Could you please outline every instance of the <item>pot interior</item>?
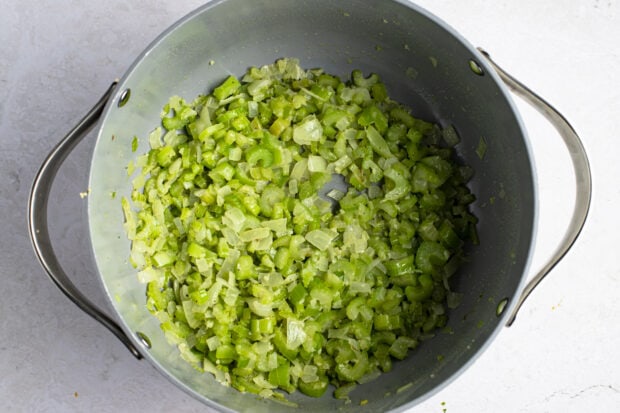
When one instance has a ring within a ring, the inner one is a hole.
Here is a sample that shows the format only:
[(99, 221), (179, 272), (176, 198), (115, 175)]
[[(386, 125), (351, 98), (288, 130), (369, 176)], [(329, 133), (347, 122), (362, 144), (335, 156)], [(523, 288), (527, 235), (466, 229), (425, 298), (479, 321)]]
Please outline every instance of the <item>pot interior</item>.
[[(356, 68), (367, 74), (374, 72), (381, 76), (391, 97), (414, 108), (413, 115), (445, 125), (453, 125), (461, 138), (457, 154), (476, 171), (470, 185), (477, 198), (472, 208), (478, 219), (480, 245), (469, 249), (470, 259), (452, 279), (452, 289), (465, 295), (459, 308), (451, 311), (448, 328), (420, 346), (404, 361), (394, 363), (393, 371), (368, 384), (359, 386), (351, 394), (352, 404), (346, 405), (332, 398), (330, 392), (320, 399), (311, 399), (297, 393), (288, 398), (311, 411), (343, 410), (376, 411), (404, 408), (424, 399), (464, 369), (502, 327), (516, 295), (520, 292), (532, 248), (535, 219), (535, 191), (532, 160), (522, 125), (504, 89), (477, 52), (446, 25), (415, 5), (397, 1), (368, 2), (364, 0), (296, 2), (286, 0), (229, 0), (209, 2), (168, 30), (140, 56), (121, 81), (114, 101), (109, 104), (103, 118), (91, 166), (89, 206), (89, 223), (93, 251), (102, 283), (125, 331), (132, 337), (147, 359), (178, 385), (211, 406), (223, 409), (279, 412), (291, 408), (219, 385), (210, 375), (197, 372), (179, 357), (177, 350), (167, 342), (156, 319), (145, 308), (145, 286), (137, 281), (136, 270), (127, 262), (130, 246), (124, 231), (120, 197), (130, 195), (131, 183), (125, 168), (135, 155), (148, 151), (148, 133), (158, 124), (161, 108), (173, 94), (190, 100), (221, 82), (228, 74), (242, 75), (248, 67), (269, 64), (282, 57), (298, 57), (303, 68), (320, 67), (345, 79)], [(116, 105), (120, 92), (130, 87), (132, 96), (122, 108)], [(509, 298), (505, 313), (498, 317), (495, 310), (502, 299)], [(137, 331), (148, 337), (152, 346), (148, 350), (136, 337)], [(478, 61), (484, 73), (478, 75), (470, 68), (470, 60)], [(131, 141), (134, 135), (141, 139), (137, 153), (131, 152)], [(478, 154), (482, 146), (486, 146), (484, 157)], [(363, 407), (360, 400), (369, 400)]]

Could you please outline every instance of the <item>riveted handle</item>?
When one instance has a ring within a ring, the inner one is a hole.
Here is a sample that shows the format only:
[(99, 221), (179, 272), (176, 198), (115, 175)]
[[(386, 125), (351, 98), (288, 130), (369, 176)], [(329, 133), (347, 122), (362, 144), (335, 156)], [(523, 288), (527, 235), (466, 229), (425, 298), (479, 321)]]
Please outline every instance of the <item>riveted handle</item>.
[(49, 277), (62, 292), (82, 310), (109, 329), (130, 351), (137, 358), (141, 360), (142, 356), (118, 324), (96, 306), (78, 290), (66, 274), (59, 262), (55, 254), (49, 234), (47, 210), (50, 191), (58, 170), (67, 156), (80, 141), (84, 138), (100, 117), (107, 102), (112, 95), (117, 83), (115, 80), (100, 99), (78, 124), (65, 136), (49, 154), (43, 163), (34, 180), (30, 195), (28, 206), (28, 217), (29, 231), (33, 247), (36, 255)]
[(585, 223), (591, 202), (592, 186), (590, 166), (586, 152), (579, 136), (564, 116), (551, 105), (496, 64), (484, 49), (478, 49), (491, 65), (506, 85), (518, 96), (537, 110), (555, 127), (569, 151), (574, 171), (576, 191), (575, 203), (569, 226), (555, 251), (538, 273), (528, 282), (507, 322), (506, 327), (512, 325), (520, 308), (531, 293), (543, 279), (562, 259), (570, 249), (578, 237)]

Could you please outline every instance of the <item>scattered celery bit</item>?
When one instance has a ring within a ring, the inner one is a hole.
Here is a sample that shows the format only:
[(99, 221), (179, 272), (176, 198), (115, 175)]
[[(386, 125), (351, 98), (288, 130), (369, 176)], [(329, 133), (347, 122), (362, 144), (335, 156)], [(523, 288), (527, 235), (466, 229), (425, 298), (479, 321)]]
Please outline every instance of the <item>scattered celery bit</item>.
[(482, 136), (479, 141), (478, 145), (476, 149), (476, 153), (481, 160), (483, 159), (486, 154), (487, 148), (487, 144), (484, 138)]
[[(284, 59), (260, 68), (253, 67), (240, 79), (230, 76), (210, 94), (188, 102), (174, 95), (162, 109), (162, 124), (147, 137), (152, 149), (134, 164), (142, 172), (134, 179), (131, 199), (121, 198), (127, 234), (132, 243), (130, 259), (146, 286), (147, 308), (157, 316), (168, 339), (177, 345), (184, 360), (239, 390), (283, 401), (281, 392), (299, 391), (310, 397), (321, 397), (332, 384), (335, 398), (347, 400), (350, 391), (392, 369), (392, 361), (403, 359), (418, 345), (420, 337), (446, 325), (448, 309), (458, 304), (459, 295), (449, 290), (449, 280), (462, 260), (464, 243), (475, 238), (475, 219), (467, 209), (474, 198), (465, 185), (472, 172), (454, 163), (454, 147), (461, 141), (452, 125), (445, 130), (412, 116), (407, 108), (391, 100), (378, 75), (365, 76), (356, 69), (348, 82), (318, 70), (304, 71), (295, 59)], [(332, 179), (346, 182), (348, 189), (324, 188)], [(321, 190), (332, 203), (317, 195)], [(135, 137), (131, 151), (138, 149)]]

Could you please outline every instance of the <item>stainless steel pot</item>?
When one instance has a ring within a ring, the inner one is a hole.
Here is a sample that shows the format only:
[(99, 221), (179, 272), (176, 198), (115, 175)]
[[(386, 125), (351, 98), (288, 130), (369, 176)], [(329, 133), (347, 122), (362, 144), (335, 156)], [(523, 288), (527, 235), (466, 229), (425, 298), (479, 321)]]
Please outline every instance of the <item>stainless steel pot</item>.
[[(568, 250), (580, 232), (589, 208), (591, 181), (587, 157), (576, 133), (559, 113), (492, 63), (486, 54), (472, 47), (446, 24), (419, 7), (402, 0), (362, 1), (213, 0), (179, 21), (153, 42), (89, 113), (48, 156), (34, 182), (29, 205), (29, 226), (34, 249), (50, 277), (73, 301), (117, 335), (137, 358), (145, 357), (175, 384), (212, 407), (224, 410), (277, 412), (291, 408), (222, 386), (208, 374), (200, 374), (183, 361), (174, 347), (167, 343), (157, 321), (145, 308), (145, 286), (139, 283), (127, 260), (129, 245), (122, 226), (123, 220), (119, 199), (131, 191), (125, 168), (133, 155), (129, 143), (134, 135), (145, 138), (156, 123), (162, 106), (172, 94), (191, 98), (208, 90), (230, 73), (242, 74), (248, 66), (271, 63), (280, 57), (299, 57), (304, 67), (319, 67), (346, 78), (353, 68), (381, 74), (392, 97), (416, 109), (417, 116), (455, 127), (460, 136), (459, 155), (477, 171), (471, 186), (478, 199), (473, 208), (480, 220), (478, 228), (481, 244), (470, 251), (470, 261), (459, 271), (454, 289), (464, 294), (462, 304), (450, 313), (449, 334), (439, 333), (379, 380), (358, 387), (351, 395), (354, 402), (346, 406), (328, 395), (316, 400), (294, 393), (290, 398), (306, 411), (349, 410), (371, 411), (400, 410), (413, 406), (440, 389), (469, 366), (506, 324), (510, 324), (525, 297)], [(105, 315), (75, 288), (62, 269), (53, 252), (47, 228), (47, 197), (56, 172), (67, 154), (101, 115), (99, 130), (91, 167), (88, 207), (92, 249), (102, 283), (119, 324)], [(525, 286), (535, 238), (537, 201), (535, 171), (525, 131), (503, 82), (533, 105), (555, 125), (569, 149), (575, 169), (577, 196), (572, 222), (550, 262)], [(483, 141), (487, 148), (483, 158), (475, 152)], [(138, 152), (146, 151), (148, 143), (143, 138)], [(362, 407), (358, 403), (362, 398), (369, 401)]]

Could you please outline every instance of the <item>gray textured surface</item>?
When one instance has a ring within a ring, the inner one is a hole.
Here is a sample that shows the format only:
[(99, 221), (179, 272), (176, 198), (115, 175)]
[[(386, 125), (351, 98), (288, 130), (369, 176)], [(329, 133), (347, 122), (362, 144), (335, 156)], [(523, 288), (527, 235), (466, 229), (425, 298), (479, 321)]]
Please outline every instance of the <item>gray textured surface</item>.
[[(26, 202), (32, 179), (47, 152), (99, 97), (113, 78), (120, 76), (139, 52), (168, 25), (202, 3), (198, 1), (163, 2), (111, 0), (106, 2), (7, 0), (0, 15), (0, 207), (2, 227), (0, 234), (0, 395), (3, 411), (209, 411), (169, 383), (145, 362), (137, 362), (114, 337), (71, 304), (47, 279), (32, 253), (26, 230)], [(575, 248), (533, 295), (513, 328), (503, 331), (488, 351), (463, 375), (442, 392), (420, 406), (419, 411), (441, 412), (508, 411), (522, 412), (561, 411), (580, 412), (593, 407), (598, 411), (615, 411), (620, 405), (620, 357), (616, 345), (620, 341), (618, 289), (620, 285), (620, 272), (613, 246), (618, 245), (620, 220), (616, 210), (620, 197), (616, 180), (620, 173), (615, 131), (619, 130), (618, 49), (620, 4), (616, 1), (489, 1), (425, 0), (417, 2), (453, 25), (473, 43), (483, 45), (504, 66), (563, 111), (583, 137), (593, 165), (595, 192), (590, 220)], [(85, 203), (78, 194), (86, 189), (93, 134), (69, 156), (55, 184), (50, 219), (59, 255), (68, 272), (95, 302), (105, 304), (94, 275), (86, 238)], [(571, 179), (566, 155), (553, 131), (529, 109), (519, 105), (532, 138), (540, 178), (541, 200), (541, 224), (535, 263), (541, 264), (559, 238), (570, 215)]]

